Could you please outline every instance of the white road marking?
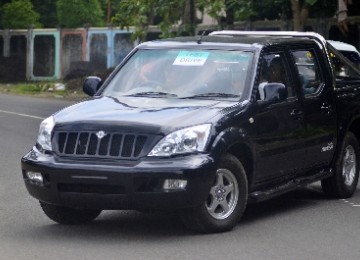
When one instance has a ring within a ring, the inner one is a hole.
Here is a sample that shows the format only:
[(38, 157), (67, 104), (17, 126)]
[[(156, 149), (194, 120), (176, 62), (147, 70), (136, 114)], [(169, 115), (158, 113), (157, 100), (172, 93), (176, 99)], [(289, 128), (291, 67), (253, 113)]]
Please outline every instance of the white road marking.
[(356, 204), (353, 202), (349, 201), (345, 199), (340, 199), (340, 201), (344, 201), (343, 202), (348, 204), (352, 206), (353, 207), (360, 207), (360, 204)]
[(11, 114), (20, 116), (25, 117), (37, 119), (41, 120), (45, 119), (45, 118), (32, 115), (25, 114), (13, 112), (10, 111), (0, 110), (1, 113)]

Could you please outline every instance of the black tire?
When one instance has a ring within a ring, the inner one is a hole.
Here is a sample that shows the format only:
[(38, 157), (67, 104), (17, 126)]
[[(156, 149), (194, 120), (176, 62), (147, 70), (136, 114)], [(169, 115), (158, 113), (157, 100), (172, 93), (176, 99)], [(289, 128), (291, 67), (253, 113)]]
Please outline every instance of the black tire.
[[(212, 233), (228, 231), (234, 227), (240, 219), (243, 214), (247, 203), (248, 187), (247, 177), (244, 168), (239, 160), (234, 156), (230, 154), (225, 154), (220, 160), (213, 186), (210, 190), (208, 199), (199, 207), (189, 209), (182, 213), (181, 217), (183, 222), (187, 228), (203, 233)], [(222, 204), (223, 202), (229, 206), (226, 210)]]
[(325, 193), (328, 197), (335, 198), (347, 198), (351, 197), (354, 193), (356, 189), (359, 177), (359, 171), (360, 155), (359, 144), (354, 134), (350, 132), (348, 132), (345, 137), (341, 150), (337, 159), (335, 163), (335, 172), (333, 176), (329, 178), (325, 179), (321, 181), (322, 188)]
[(76, 225), (86, 223), (91, 221), (98, 217), (102, 210), (76, 209), (65, 207), (58, 206), (50, 204), (43, 202), (39, 201), (42, 209), (47, 216), (52, 220), (60, 224), (71, 225)]

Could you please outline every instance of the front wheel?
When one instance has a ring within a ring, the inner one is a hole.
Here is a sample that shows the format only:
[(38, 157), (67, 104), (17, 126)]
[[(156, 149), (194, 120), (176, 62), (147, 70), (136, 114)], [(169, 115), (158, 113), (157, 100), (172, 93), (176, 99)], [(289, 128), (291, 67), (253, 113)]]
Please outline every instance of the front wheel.
[(54, 221), (60, 224), (70, 225), (74, 225), (86, 223), (91, 221), (98, 217), (101, 212), (101, 210), (79, 209), (77, 209), (65, 207), (54, 205), (39, 201), (42, 209), (47, 216)]
[(360, 152), (359, 145), (357, 139), (353, 133), (350, 132), (346, 134), (342, 148), (336, 162), (335, 172), (333, 176), (327, 179), (322, 180), (321, 184), (324, 191), (329, 197), (336, 198), (347, 198), (351, 197), (354, 193), (356, 189), (359, 177), (359, 161)]
[(207, 199), (203, 204), (198, 207), (189, 209), (182, 214), (182, 219), (186, 227), (190, 229), (205, 233), (216, 232), (221, 232), (231, 230), (237, 223), (240, 219), (245, 209), (247, 200), (248, 190), (246, 173), (240, 161), (234, 156), (226, 153), (221, 159), (217, 169), (215, 178)]

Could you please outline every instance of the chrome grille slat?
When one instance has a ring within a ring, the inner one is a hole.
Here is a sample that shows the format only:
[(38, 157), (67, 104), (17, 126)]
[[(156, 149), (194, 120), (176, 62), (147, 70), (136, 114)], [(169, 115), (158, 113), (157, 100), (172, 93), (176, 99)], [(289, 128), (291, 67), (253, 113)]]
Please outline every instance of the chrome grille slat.
[(79, 145), (79, 141), (80, 135), (82, 133), (78, 133), (77, 136), (75, 145), (74, 149), (74, 153), (77, 154), (77, 150)]
[(96, 137), (97, 131), (56, 131), (54, 135), (55, 151), (59, 156), (70, 156), (88, 158), (100, 158), (123, 159), (135, 159), (140, 156), (148, 137), (145, 135), (130, 133), (123, 133), (115, 132), (107, 133), (104, 137), (100, 138)]

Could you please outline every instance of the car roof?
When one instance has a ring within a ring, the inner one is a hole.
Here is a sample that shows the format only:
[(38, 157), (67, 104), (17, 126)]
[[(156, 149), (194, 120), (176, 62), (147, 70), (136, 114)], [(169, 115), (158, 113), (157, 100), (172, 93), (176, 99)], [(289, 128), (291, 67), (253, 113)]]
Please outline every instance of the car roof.
[(236, 48), (253, 49), (261, 49), (265, 46), (276, 45), (282, 45), (302, 43), (302, 44), (309, 43), (313, 43), (312, 39), (306, 38), (298, 38), (287, 36), (277, 36), (265, 35), (261, 36), (251, 35), (212, 35), (208, 36), (201, 36), (179, 37), (165, 39), (146, 42), (140, 45), (139, 48), (147, 48), (176, 47), (190, 47), (209, 48), (214, 47), (218, 48), (222, 47), (227, 48), (232, 47)]
[(359, 52), (356, 48), (355, 46), (339, 41), (327, 40), (327, 42), (331, 44), (334, 48), (340, 51), (348, 51), (355, 52), (359, 53)]

